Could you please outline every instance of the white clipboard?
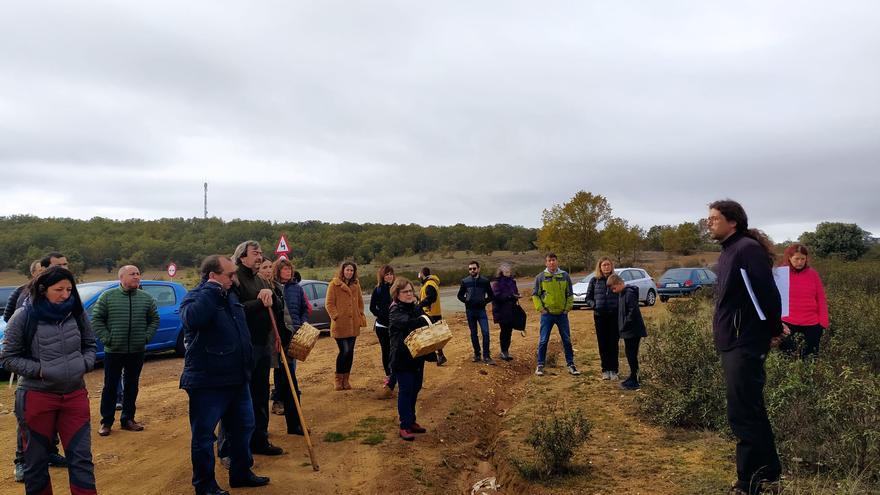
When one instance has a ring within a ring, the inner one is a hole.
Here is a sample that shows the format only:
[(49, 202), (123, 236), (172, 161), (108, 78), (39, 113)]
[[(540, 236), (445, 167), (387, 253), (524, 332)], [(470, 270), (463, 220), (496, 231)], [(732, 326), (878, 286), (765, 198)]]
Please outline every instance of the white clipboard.
[(748, 276), (745, 269), (740, 268), (740, 272), (741, 274), (750, 297), (753, 304), (759, 317), (761, 321), (766, 321), (766, 317), (756, 298), (756, 296)]
[(787, 266), (773, 268), (773, 272), (774, 280), (778, 289), (781, 299), (781, 316), (785, 317), (789, 316), (790, 310), (790, 268)]

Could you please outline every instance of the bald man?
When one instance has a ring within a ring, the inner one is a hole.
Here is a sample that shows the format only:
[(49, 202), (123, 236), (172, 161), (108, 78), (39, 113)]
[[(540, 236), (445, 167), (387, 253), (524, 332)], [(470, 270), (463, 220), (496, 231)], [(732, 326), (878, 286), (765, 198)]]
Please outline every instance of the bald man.
[(119, 286), (102, 293), (95, 305), (91, 317), (92, 327), (104, 346), (104, 385), (100, 404), (101, 425), (98, 431), (100, 436), (110, 435), (115, 418), (115, 406), (120, 378), (124, 376), (122, 409), (120, 421), (122, 430), (141, 431), (145, 428), (135, 420), (136, 404), (139, 380), (147, 344), (155, 334), (159, 324), (159, 318), (156, 301), (144, 291), (139, 289), (141, 275), (137, 266), (127, 265), (118, 269)]

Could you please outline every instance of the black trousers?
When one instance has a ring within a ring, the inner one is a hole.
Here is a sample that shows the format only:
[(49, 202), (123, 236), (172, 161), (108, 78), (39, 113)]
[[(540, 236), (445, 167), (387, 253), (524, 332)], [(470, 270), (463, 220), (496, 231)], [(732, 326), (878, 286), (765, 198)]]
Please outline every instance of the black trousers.
[(604, 372), (610, 371), (615, 373), (619, 372), (619, 361), (618, 357), (619, 349), (619, 337), (617, 313), (602, 313), (594, 311), (594, 320), (596, 329), (598, 345), (602, 370)]
[[(274, 382), (278, 400), (284, 404), (285, 417), (288, 434), (301, 433), (302, 431), (299, 417), (286, 373), (283, 367), (274, 369)], [(291, 368), (291, 374), (298, 399), (301, 399), (301, 394), (295, 372), (295, 368)]]
[(774, 437), (764, 402), (763, 390), (766, 379), (765, 368), (766, 351), (762, 352), (743, 347), (738, 347), (721, 353), (721, 360), (725, 378), (728, 414), (728, 418), (731, 429), (737, 439), (736, 458), (738, 484), (741, 489), (754, 493), (760, 480), (778, 481), (781, 473), (781, 465), (776, 449)]
[(513, 325), (500, 323), (500, 334), (499, 338), (500, 342), (500, 348), (502, 353), (508, 353), (511, 342), (511, 338), (513, 330)]
[(382, 357), (382, 363), (385, 374), (385, 376), (391, 376), (390, 363), (390, 332), (389, 328), (376, 325), (374, 328), (380, 345)]
[(353, 364), (354, 350), (356, 339), (356, 337), (350, 337), (346, 338), (335, 338), (339, 352), (336, 361), (336, 373), (339, 374), (350, 373)]
[(630, 378), (638, 381), (638, 375), (639, 365), (638, 356), (640, 344), (642, 337), (624, 338), (625, 348), (625, 353), (630, 370)]
[(269, 355), (257, 358), (250, 383), (249, 383), (253, 407), (255, 423), (255, 427), (251, 439), (251, 448), (257, 450), (264, 448), (269, 444), (268, 433), (269, 415), (270, 385), (269, 381), (271, 369), (271, 359)]
[(106, 353), (104, 360), (104, 383), (100, 402), (101, 424), (106, 425), (113, 425), (115, 418), (115, 408), (120, 378), (124, 377), (123, 384), (123, 391), (122, 410), (120, 420), (121, 424), (135, 420), (136, 401), (139, 390), (139, 379), (144, 363), (145, 352), (135, 353)]
[(787, 324), (792, 334), (780, 343), (780, 350), (793, 355), (797, 347), (793, 337), (797, 334), (803, 335), (805, 341), (804, 345), (800, 350), (800, 357), (803, 358), (810, 355), (818, 356), (820, 343), (823, 332), (823, 329), (821, 325), (800, 326), (800, 325)]

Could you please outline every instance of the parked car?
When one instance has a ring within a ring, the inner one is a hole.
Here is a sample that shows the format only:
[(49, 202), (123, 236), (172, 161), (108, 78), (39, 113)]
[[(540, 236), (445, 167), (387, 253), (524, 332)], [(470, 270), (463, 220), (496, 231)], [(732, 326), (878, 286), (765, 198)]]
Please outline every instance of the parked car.
[[(652, 306), (656, 303), (657, 291), (653, 278), (643, 269), (637, 268), (615, 268), (615, 273), (622, 278), (627, 286), (636, 286), (639, 290), (639, 300), (646, 306)], [(574, 308), (589, 308), (590, 306), (586, 299), (589, 282), (595, 277), (592, 273), (573, 285), (574, 299)]]
[(666, 302), (670, 298), (694, 295), (701, 291), (713, 291), (716, 283), (717, 277), (710, 269), (704, 268), (674, 268), (666, 271), (660, 278), (657, 284), (657, 289), (661, 302)]
[(300, 284), (304, 291), (311, 305), (311, 313), (309, 316), (309, 322), (311, 325), (325, 333), (329, 333), (330, 329), (330, 318), (325, 306), (325, 300), (327, 291), (329, 284), (326, 282), (314, 280), (302, 280)]
[[(185, 352), (183, 339), (182, 322), (180, 318), (180, 305), (187, 291), (182, 284), (173, 282), (146, 280), (142, 280), (140, 288), (149, 294), (156, 300), (160, 323), (156, 333), (147, 346), (147, 352), (158, 352), (172, 350), (182, 356)], [(78, 284), (77, 287), (86, 310), (89, 314), (102, 293), (119, 285), (119, 281), (103, 281)], [(97, 359), (103, 359), (104, 353), (103, 343), (97, 338)]]

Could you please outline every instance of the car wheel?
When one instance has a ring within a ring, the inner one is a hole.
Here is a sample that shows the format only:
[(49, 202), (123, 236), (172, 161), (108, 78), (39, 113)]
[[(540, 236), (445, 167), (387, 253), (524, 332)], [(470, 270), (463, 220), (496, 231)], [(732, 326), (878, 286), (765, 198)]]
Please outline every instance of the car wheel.
[(666, 303), (669, 299), (669, 297), (667, 296), (662, 296), (661, 294), (660, 299), (660, 301), (664, 303)]
[(655, 305), (656, 301), (656, 294), (654, 290), (649, 290), (645, 301), (645, 305), (647, 306), (651, 306)]
[(184, 335), (184, 331), (181, 327), (179, 333), (175, 347), (175, 353), (179, 356), (185, 356)]

